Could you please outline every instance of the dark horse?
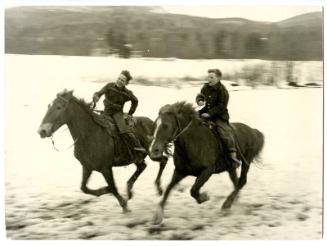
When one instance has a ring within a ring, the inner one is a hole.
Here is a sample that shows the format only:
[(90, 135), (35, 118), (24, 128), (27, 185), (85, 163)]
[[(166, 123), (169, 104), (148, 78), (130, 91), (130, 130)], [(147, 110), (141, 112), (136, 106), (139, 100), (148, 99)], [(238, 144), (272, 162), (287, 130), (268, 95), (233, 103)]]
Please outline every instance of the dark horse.
[(240, 178), (237, 177), (236, 169), (231, 167), (227, 158), (220, 140), (216, 136), (211, 129), (200, 120), (198, 114), (192, 106), (184, 102), (178, 102), (171, 105), (167, 105), (161, 108), (159, 112), (159, 116), (156, 121), (156, 127), (153, 141), (150, 147), (150, 156), (154, 158), (161, 157), (169, 142), (174, 142), (175, 148), (173, 156), (175, 167), (171, 182), (169, 184), (159, 205), (154, 218), (154, 223), (162, 223), (164, 207), (168, 196), (172, 188), (185, 177), (189, 175), (195, 176), (196, 180), (191, 189), (191, 195), (199, 203), (209, 200), (209, 196), (205, 193), (200, 193), (200, 189), (212, 174), (227, 171), (234, 185), (234, 190), (227, 198), (221, 207), (225, 209), (230, 208), (235, 198), (242, 187), (246, 184), (249, 165), (259, 153), (263, 147), (264, 141), (264, 137), (261, 132), (246, 125), (241, 123), (231, 123), (237, 138), (238, 145), (241, 151), (241, 155), (239, 156), (242, 160), (241, 173)]
[[(146, 153), (142, 160), (132, 160), (122, 140), (113, 134), (109, 134), (107, 129), (94, 121), (94, 113), (90, 108), (89, 104), (73, 96), (72, 91), (66, 91), (58, 93), (56, 98), (49, 106), (46, 114), (39, 128), (38, 132), (42, 138), (49, 137), (60, 127), (66, 123), (74, 140), (74, 156), (79, 160), (83, 167), (83, 173), (81, 186), (81, 190), (85, 193), (98, 196), (108, 193), (112, 193), (118, 200), (124, 212), (128, 211), (126, 201), (118, 192), (115, 183), (112, 168), (114, 166), (123, 166), (128, 165), (134, 162), (137, 168), (127, 183), (127, 191), (129, 200), (132, 196), (132, 190), (133, 184), (146, 167), (145, 159)], [(149, 136), (152, 136), (155, 128), (154, 122), (146, 117), (135, 117), (136, 121), (136, 134), (139, 137), (144, 148), (148, 149), (150, 143)], [(87, 188), (87, 183), (92, 171), (96, 171), (101, 172), (109, 186), (94, 190)], [(160, 167), (156, 181), (158, 191), (161, 195), (160, 177), (167, 161), (167, 157), (161, 158), (155, 160), (160, 162)], [(119, 155), (115, 154), (115, 149), (119, 151)], [(117, 129), (110, 129), (112, 133)]]

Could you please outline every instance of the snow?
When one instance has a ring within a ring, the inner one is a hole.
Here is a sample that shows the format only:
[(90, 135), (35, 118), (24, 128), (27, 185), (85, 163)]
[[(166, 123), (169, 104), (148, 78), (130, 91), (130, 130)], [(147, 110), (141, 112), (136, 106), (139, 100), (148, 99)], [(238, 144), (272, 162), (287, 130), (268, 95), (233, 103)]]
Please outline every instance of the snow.
[[(56, 94), (65, 88), (74, 90), (74, 95), (89, 101), (93, 93), (105, 84), (92, 82), (114, 78), (123, 69), (131, 69), (133, 76), (142, 76), (150, 79), (189, 76), (200, 77), (208, 68), (218, 67), (225, 71), (237, 69), (247, 63), (259, 61), (237, 61), (227, 60), (191, 61), (187, 60), (163, 61), (156, 59), (115, 59), (111, 58), (5, 55), (5, 213), (8, 238), (17, 239), (220, 239), (322, 239), (322, 229), (323, 99), (323, 88), (278, 89), (262, 88), (255, 90), (240, 87), (237, 91), (230, 87), (230, 98), (229, 109), (232, 121), (243, 122), (262, 131), (265, 136), (265, 146), (261, 156), (261, 163), (253, 163), (248, 176), (248, 182), (230, 211), (221, 211), (220, 207), (226, 197), (233, 189), (227, 173), (212, 176), (202, 189), (211, 196), (208, 202), (198, 205), (188, 193), (195, 177), (187, 177), (171, 193), (165, 211), (164, 223), (159, 227), (152, 227), (151, 221), (160, 198), (156, 193), (154, 180), (159, 165), (147, 159), (147, 168), (134, 185), (134, 198), (128, 202), (131, 213), (124, 215), (117, 201), (112, 195), (93, 197), (82, 193), (79, 189), (81, 178), (81, 166), (73, 156), (73, 149), (69, 147), (73, 142), (65, 126), (58, 130), (54, 137), (59, 153), (53, 148), (50, 139), (41, 139), (36, 132), (49, 104), (54, 99)], [(181, 89), (131, 84), (129, 87), (140, 100), (136, 115), (146, 115), (154, 120), (161, 106), (183, 100), (193, 103), (201, 85), (186, 86)], [(126, 182), (135, 170), (134, 165), (113, 169), (119, 191), (126, 197)], [(95, 172), (88, 183), (92, 189), (105, 185), (103, 177)], [(162, 178), (164, 188), (170, 180), (174, 165), (170, 159)]]

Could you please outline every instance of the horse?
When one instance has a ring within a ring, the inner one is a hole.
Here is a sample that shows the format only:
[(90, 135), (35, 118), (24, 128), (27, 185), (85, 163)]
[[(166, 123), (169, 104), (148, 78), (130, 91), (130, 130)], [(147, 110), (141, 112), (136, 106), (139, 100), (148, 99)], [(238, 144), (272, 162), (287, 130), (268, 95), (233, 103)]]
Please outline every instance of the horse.
[[(146, 167), (145, 158), (148, 153), (144, 153), (142, 158), (135, 159), (131, 158), (124, 142), (114, 134), (118, 130), (113, 126), (108, 129), (98, 124), (95, 120), (94, 115), (96, 114), (84, 100), (76, 98), (71, 91), (64, 90), (56, 96), (52, 103), (48, 105), (48, 109), (37, 132), (41, 138), (52, 137), (52, 134), (63, 125), (66, 124), (74, 141), (74, 156), (81, 164), (83, 168), (82, 175), (81, 189), (84, 193), (96, 196), (100, 196), (107, 193), (112, 193), (117, 199), (124, 212), (128, 212), (127, 202), (119, 193), (116, 187), (112, 169), (113, 166), (124, 166), (135, 163), (137, 169), (127, 182), (127, 189), (128, 199), (132, 198), (132, 189), (134, 183)], [(150, 119), (146, 117), (134, 117), (135, 121), (135, 130), (136, 136), (140, 138), (140, 142), (145, 149), (149, 149), (150, 140), (155, 128), (154, 122)], [(93, 171), (99, 171), (104, 177), (108, 186), (93, 190), (87, 187), (88, 180)], [(154, 160), (161, 163), (155, 183), (158, 192), (161, 196), (162, 191), (160, 179), (168, 159), (166, 156)], [(121, 151), (117, 154), (117, 150)]]
[(242, 159), (240, 179), (237, 175), (236, 168), (233, 168), (228, 157), (226, 156), (224, 147), (216, 133), (200, 118), (198, 113), (191, 104), (184, 101), (164, 106), (160, 109), (158, 118), (156, 120), (156, 128), (150, 148), (149, 153), (152, 158), (160, 158), (167, 147), (168, 143), (174, 142), (174, 150), (173, 157), (175, 168), (170, 182), (167, 187), (154, 215), (153, 224), (159, 224), (163, 221), (164, 209), (169, 194), (175, 185), (188, 175), (195, 176), (196, 179), (190, 191), (191, 195), (199, 204), (209, 200), (209, 196), (205, 192), (201, 193), (200, 190), (204, 183), (208, 181), (212, 174), (221, 173), (227, 171), (234, 186), (234, 190), (231, 192), (222, 205), (222, 209), (227, 209), (231, 207), (234, 200), (239, 192), (247, 182), (247, 174), (249, 170), (251, 162), (258, 156), (264, 145), (264, 135), (259, 131), (241, 123), (230, 123), (237, 141), (236, 142), (239, 150), (238, 157)]

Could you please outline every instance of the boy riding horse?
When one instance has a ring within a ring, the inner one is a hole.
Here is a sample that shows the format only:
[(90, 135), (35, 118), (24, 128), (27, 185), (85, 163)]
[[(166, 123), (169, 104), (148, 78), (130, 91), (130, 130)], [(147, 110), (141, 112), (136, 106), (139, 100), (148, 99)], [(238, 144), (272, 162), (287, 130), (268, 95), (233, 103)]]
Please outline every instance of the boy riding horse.
[(124, 105), (126, 101), (131, 101), (131, 106), (128, 115), (132, 116), (136, 109), (138, 104), (138, 100), (131, 91), (126, 88), (132, 78), (130, 72), (126, 70), (123, 70), (115, 83), (108, 83), (99, 91), (93, 94), (93, 101), (95, 105), (99, 100), (102, 95), (105, 94), (105, 98), (104, 103), (105, 108), (104, 113), (109, 116), (113, 118), (118, 129), (120, 133), (126, 141), (126, 143), (133, 143), (134, 151), (146, 153), (146, 151), (141, 144), (139, 140), (126, 124), (124, 119), (123, 110)]
[(231, 127), (229, 123), (229, 115), (227, 107), (228, 102), (229, 98), (229, 94), (227, 90), (224, 85), (220, 82), (222, 75), (221, 71), (218, 69), (209, 69), (207, 79), (208, 83), (205, 83), (202, 88), (200, 93), (196, 97), (196, 101), (199, 106), (205, 105), (199, 112), (201, 117), (212, 121), (216, 124), (219, 135), (229, 152), (229, 156), (232, 161), (232, 166), (236, 168), (240, 166), (241, 162), (237, 158), (236, 151), (235, 142), (233, 134)]

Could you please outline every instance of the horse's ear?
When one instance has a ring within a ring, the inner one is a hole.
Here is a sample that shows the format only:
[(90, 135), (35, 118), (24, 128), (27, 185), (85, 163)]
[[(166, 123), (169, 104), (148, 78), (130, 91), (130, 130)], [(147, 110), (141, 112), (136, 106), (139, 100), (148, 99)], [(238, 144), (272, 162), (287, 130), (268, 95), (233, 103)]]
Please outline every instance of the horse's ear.
[(70, 99), (73, 95), (73, 90), (69, 91), (67, 91), (67, 94)]
[(62, 90), (64, 91), (58, 92), (56, 96), (59, 97), (57, 96), (62, 96), (67, 93), (67, 89)]

